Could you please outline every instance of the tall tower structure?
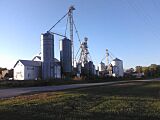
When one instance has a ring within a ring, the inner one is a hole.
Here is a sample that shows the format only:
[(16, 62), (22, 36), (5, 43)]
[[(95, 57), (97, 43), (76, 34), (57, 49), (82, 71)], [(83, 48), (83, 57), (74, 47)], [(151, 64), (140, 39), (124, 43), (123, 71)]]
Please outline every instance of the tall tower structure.
[(69, 9), (68, 15), (69, 19), (70, 29), (70, 37), (72, 48), (72, 66), (74, 66), (74, 48), (73, 35), (73, 27), (74, 23), (73, 18), (73, 10), (75, 10), (74, 6), (71, 6)]
[(47, 33), (41, 34), (41, 52), (42, 68), (42, 77), (43, 79), (47, 79), (54, 78), (54, 35), (48, 32)]
[(109, 63), (109, 53), (107, 48), (106, 50), (106, 64), (108, 67)]
[(87, 43), (88, 39), (86, 36), (84, 39), (84, 42), (82, 42), (80, 47), (81, 49), (81, 50), (80, 56), (79, 63), (81, 63), (83, 67), (85, 63), (86, 64), (89, 60), (88, 59), (89, 50), (88, 52), (88, 47)]

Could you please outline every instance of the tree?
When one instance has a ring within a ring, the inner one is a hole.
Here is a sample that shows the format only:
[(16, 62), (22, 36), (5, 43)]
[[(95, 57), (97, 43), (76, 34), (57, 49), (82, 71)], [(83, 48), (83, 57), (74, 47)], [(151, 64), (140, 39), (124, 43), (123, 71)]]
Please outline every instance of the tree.
[(142, 66), (136, 66), (136, 72), (138, 73), (142, 73)]
[(149, 67), (142, 67), (142, 72), (145, 74), (143, 75), (147, 77), (148, 75), (149, 77)]

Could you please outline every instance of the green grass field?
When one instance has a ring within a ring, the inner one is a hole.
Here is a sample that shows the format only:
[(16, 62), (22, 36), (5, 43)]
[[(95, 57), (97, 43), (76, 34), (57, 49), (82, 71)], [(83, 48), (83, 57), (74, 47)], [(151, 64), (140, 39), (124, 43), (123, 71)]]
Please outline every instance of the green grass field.
[(25, 87), (29, 87), (44, 86), (50, 86), (61, 85), (76, 84), (91, 83), (97, 83), (106, 82), (117, 81), (121, 81), (124, 79), (113, 78), (109, 78), (111, 79), (107, 79), (101, 80), (103, 79), (89, 80), (82, 80), (84, 79), (80, 80), (64, 79), (58, 79), (42, 80), (0, 80), (0, 89), (6, 88), (10, 88)]
[(105, 86), (91, 87), (87, 88), (75, 89), (64, 91), (56, 92), (38, 93), (31, 95), (25, 95), (13, 98), (8, 99), (0, 100), (0, 120), (65, 120), (104, 120), (102, 119), (111, 120), (160, 120), (160, 81), (158, 82), (132, 82), (120, 84), (116, 84)]

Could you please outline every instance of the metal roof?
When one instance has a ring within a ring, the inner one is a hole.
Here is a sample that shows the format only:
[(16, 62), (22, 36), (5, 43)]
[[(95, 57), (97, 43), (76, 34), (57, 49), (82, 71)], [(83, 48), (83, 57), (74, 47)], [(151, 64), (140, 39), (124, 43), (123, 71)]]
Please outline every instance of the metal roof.
[(121, 60), (117, 58), (116, 58), (112, 60), (115, 61), (123, 61)]
[[(32, 62), (35, 58), (39, 58), (37, 59), (41, 60), (41, 56), (35, 56), (32, 60)], [(54, 58), (54, 62), (61, 62), (56, 58)]]
[[(33, 59), (37, 57), (38, 58), (41, 60), (41, 56), (36, 56), (31, 60), (18, 60), (14, 66), (15, 67), (16, 66), (18, 62), (20, 62), (25, 66), (41, 66), (41, 61), (32, 61), (35, 60)], [(54, 60), (55, 64), (60, 65), (60, 61), (58, 59), (54, 58)]]
[(14, 66), (15, 67), (16, 66), (18, 62), (20, 62), (25, 66), (41, 66), (41, 62), (40, 61), (36, 61), (26, 60), (18, 60)]
[(41, 60), (41, 56), (36, 56), (31, 60), (35, 60), (33, 59), (38, 58), (40, 60)]

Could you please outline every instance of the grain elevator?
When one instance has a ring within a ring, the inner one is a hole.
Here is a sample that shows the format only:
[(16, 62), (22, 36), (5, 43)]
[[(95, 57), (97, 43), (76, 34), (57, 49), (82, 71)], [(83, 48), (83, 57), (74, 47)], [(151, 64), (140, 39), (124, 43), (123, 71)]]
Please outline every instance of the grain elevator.
[(43, 79), (47, 79), (54, 78), (54, 35), (48, 32), (47, 33), (41, 34), (41, 55), (42, 59), (41, 57), (42, 63), (42, 77)]

